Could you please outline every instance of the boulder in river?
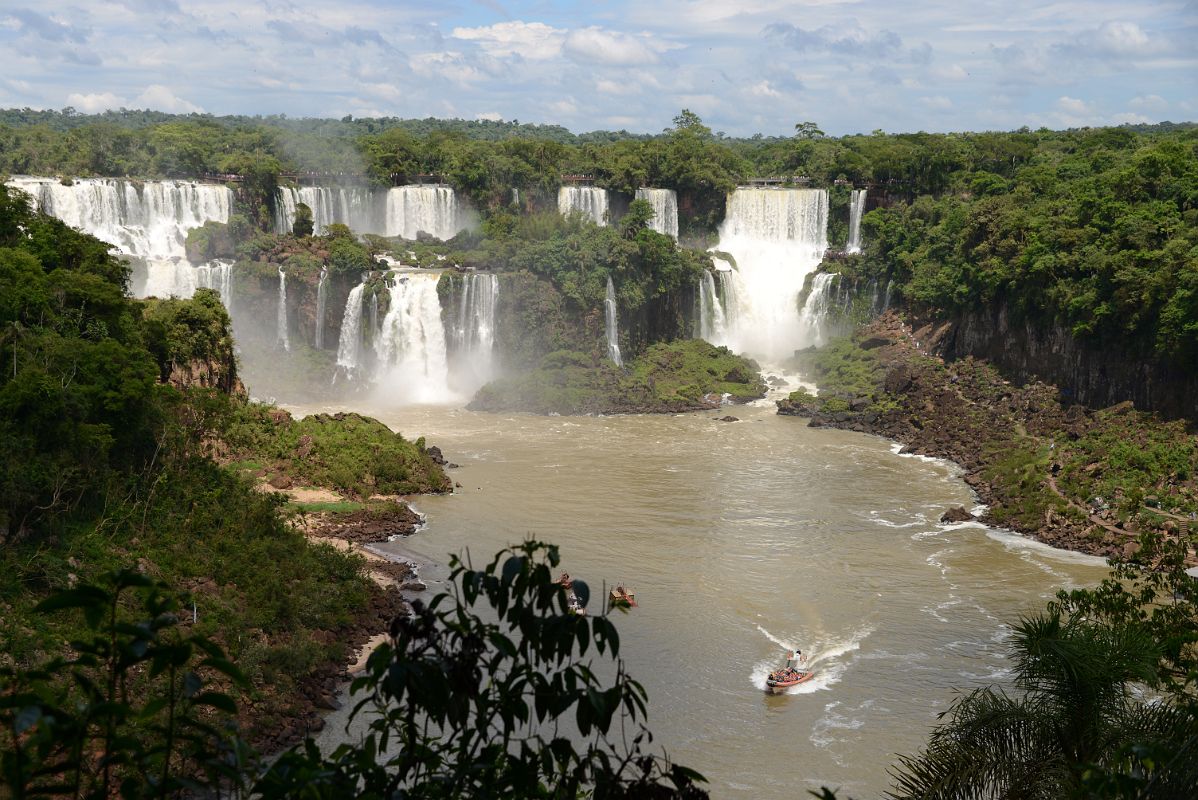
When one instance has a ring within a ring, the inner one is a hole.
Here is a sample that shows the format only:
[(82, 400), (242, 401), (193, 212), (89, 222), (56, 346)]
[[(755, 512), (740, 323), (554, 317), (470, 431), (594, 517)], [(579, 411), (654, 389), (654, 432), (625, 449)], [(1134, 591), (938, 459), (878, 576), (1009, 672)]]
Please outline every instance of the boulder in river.
[(956, 523), (970, 521), (974, 520), (974, 516), (962, 506), (956, 506), (946, 511), (940, 518), (940, 522), (945, 523)]

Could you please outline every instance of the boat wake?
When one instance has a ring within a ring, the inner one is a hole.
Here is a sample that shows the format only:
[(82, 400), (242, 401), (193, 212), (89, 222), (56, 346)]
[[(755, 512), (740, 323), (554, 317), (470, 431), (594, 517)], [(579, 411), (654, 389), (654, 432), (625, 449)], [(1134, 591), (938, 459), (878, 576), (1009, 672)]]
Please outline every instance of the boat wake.
[[(810, 680), (787, 689), (785, 695), (808, 694), (828, 689), (840, 681), (851, 662), (844, 657), (859, 649), (861, 644), (873, 631), (872, 627), (866, 626), (845, 638), (836, 638), (817, 635), (804, 635), (801, 640), (788, 641), (773, 634), (760, 625), (756, 628), (770, 641), (784, 650), (802, 649), (807, 658), (807, 667), (816, 673)], [(753, 668), (750, 675), (751, 683), (762, 692), (766, 690), (766, 681), (771, 671), (777, 669), (781, 658), (776, 652), (770, 659), (759, 662)]]

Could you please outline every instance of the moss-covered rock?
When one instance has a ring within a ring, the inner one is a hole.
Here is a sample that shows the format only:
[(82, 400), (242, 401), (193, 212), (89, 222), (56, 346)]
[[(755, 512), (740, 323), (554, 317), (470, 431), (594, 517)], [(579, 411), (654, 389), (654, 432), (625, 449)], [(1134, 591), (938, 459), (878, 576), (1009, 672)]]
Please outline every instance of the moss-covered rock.
[(470, 409), (488, 411), (526, 411), (543, 414), (642, 413), (667, 413), (717, 407), (726, 393), (739, 402), (764, 396), (766, 388), (760, 378), (756, 363), (699, 339), (652, 345), (640, 356), (621, 369), (609, 361), (578, 352), (560, 351), (545, 356), (537, 369), (509, 378), (494, 381), (481, 389), (470, 404)]
[(423, 438), (413, 443), (376, 420), (355, 413), (319, 414), (295, 420), (287, 412), (264, 405), (248, 404), (236, 412), (225, 434), (232, 459), (261, 462), (269, 475), (305, 485), (328, 488), (348, 497), (365, 499), (373, 495), (393, 495), (447, 492), (452, 489), (452, 483), (424, 446)]

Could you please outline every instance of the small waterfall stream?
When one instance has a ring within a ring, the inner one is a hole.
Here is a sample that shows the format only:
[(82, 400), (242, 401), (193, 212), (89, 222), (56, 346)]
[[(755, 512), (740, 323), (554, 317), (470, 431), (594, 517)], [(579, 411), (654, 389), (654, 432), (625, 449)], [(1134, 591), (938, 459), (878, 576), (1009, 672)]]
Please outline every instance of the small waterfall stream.
[(617, 366), (623, 366), (621, 354), (619, 347), (617, 305), (615, 290), (610, 274), (607, 279), (605, 303), (605, 327), (608, 356)]
[(800, 313), (800, 336), (805, 346), (822, 346), (826, 341), (826, 329), (833, 298), (831, 290), (834, 285), (841, 283), (837, 274), (829, 273), (818, 273), (813, 278), (811, 290)]
[(852, 193), (850, 203), (849, 232), (844, 252), (851, 254), (856, 254), (862, 252), (860, 230), (861, 219), (864, 209), (867, 193), (866, 189), (855, 189)]
[(277, 341), (284, 351), (290, 351), (288, 324), (286, 280), (286, 274), (281, 266), (278, 270), (279, 279), (277, 309), (276, 324)]
[(484, 273), (471, 273), (461, 277), (462, 285), (453, 331), (454, 361), (454, 385), (461, 390), (470, 394), (491, 379), (494, 372), (493, 357), (495, 334), (495, 314), (499, 291), (499, 280), (497, 275)]
[(348, 296), (342, 320), (336, 360), (337, 366), (351, 373), (360, 368), (362, 335), (361, 326), (363, 295), (366, 285), (364, 280), (352, 289)]
[(317, 291), (314, 347), (319, 350), (324, 348), (325, 323), (328, 288), (328, 269), (322, 267), (318, 283)]

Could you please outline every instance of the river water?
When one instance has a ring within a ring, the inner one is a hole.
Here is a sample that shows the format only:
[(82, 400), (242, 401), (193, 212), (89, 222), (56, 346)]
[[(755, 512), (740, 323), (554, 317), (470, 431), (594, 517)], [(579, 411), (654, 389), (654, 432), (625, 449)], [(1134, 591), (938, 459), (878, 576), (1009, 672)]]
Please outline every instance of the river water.
[[(450, 473), (462, 485), (452, 496), (416, 498), (414, 504), (429, 520), (423, 532), (380, 548), (424, 562), (420, 573), (434, 592), (441, 587), (447, 554), (469, 551), (482, 564), (504, 546), (530, 536), (560, 544), (564, 569), (589, 582), (596, 596), (602, 584), (621, 582), (635, 590), (640, 607), (616, 618), (628, 671), (646, 686), (650, 729), (671, 757), (706, 774), (715, 798), (792, 798), (825, 784), (857, 797), (877, 796), (891, 784), (887, 771), (898, 753), (915, 754), (958, 691), (1006, 679), (1003, 641), (1018, 614), (1040, 610), (1057, 588), (1094, 584), (1107, 573), (1100, 559), (1059, 551), (975, 524), (947, 526), (936, 521), (948, 506), (973, 503), (968, 488), (945, 463), (898, 455), (890, 442), (850, 432), (814, 429), (763, 404), (728, 409), (740, 422), (718, 422), (712, 412), (673, 416), (557, 417), (482, 414), (448, 408), (366, 409), (408, 437), (425, 436), (461, 467)], [(765, 673), (782, 661), (786, 644), (803, 648), (818, 675), (784, 696), (763, 693)], [(325, 730), (326, 741), (345, 736), (336, 717)]]

